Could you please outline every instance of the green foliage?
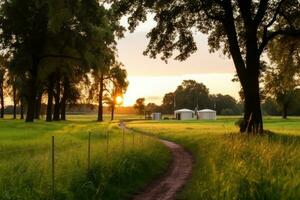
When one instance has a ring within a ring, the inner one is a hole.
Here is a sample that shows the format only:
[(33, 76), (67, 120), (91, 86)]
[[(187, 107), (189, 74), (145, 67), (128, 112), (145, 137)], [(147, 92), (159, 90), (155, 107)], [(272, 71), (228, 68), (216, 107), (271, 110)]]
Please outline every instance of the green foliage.
[(152, 112), (162, 112), (162, 111), (161, 107), (157, 105), (154, 103), (148, 103), (145, 108), (145, 110)]
[(172, 114), (174, 113), (174, 109), (175, 105), (174, 102), (175, 98), (175, 94), (172, 92), (170, 92), (164, 95), (162, 105), (161, 105), (163, 113), (166, 114)]
[(143, 114), (143, 113), (145, 110), (145, 98), (139, 98), (135, 101), (137, 102), (134, 104), (134, 110), (135, 108), (138, 112), (138, 114)]
[(234, 115), (242, 113), (238, 106), (237, 102), (234, 98), (229, 95), (216, 94), (218, 95), (213, 95), (210, 97), (210, 101), (213, 103), (215, 108), (214, 108), (217, 112), (217, 114), (226, 115)]
[(300, 68), (299, 70), (300, 59), (299, 55), (300, 51), (300, 41), (299, 37), (287, 36), (283, 36), (273, 40), (270, 44), (269, 58), (270, 58), (272, 65), (265, 73), (264, 82), (265, 80), (265, 93), (270, 97), (274, 98), (280, 106), (284, 118), (286, 116), (292, 105), (293, 100), (295, 97), (296, 88), (300, 85), (299, 79), (300, 75)]
[[(249, 38), (246, 37), (250, 35), (249, 29), (257, 30), (256, 34), (259, 39), (268, 40), (262, 42), (262, 49), (265, 42), (277, 35), (286, 33), (285, 31), (293, 29), (295, 24), (288, 21), (297, 16), (297, 9), (300, 3), (294, 0), (290, 1), (277, 1), (271, 2), (264, 0), (259, 2), (225, 1), (210, 0), (198, 1), (180, 1), (172, 0), (167, 2), (163, 1), (143, 0), (144, 1), (112, 0), (113, 4), (113, 8), (118, 16), (131, 15), (128, 19), (129, 27), (130, 32), (134, 30), (140, 22), (145, 22), (147, 18), (147, 13), (155, 13), (154, 19), (157, 23), (155, 27), (147, 34), (150, 39), (148, 47), (145, 53), (153, 57), (162, 53), (162, 59), (166, 60), (172, 56), (177, 50), (180, 54), (175, 57), (179, 60), (184, 60), (197, 50), (196, 43), (195, 45), (193, 31), (198, 31), (209, 35), (208, 42), (212, 52), (222, 49), (224, 54), (232, 54), (233, 47), (235, 38), (228, 38), (229, 34), (236, 38), (240, 49), (240, 53), (244, 55), (247, 53), (247, 45)], [(286, 25), (285, 29), (281, 29), (277, 26), (280, 21)], [(231, 23), (235, 23), (235, 27), (231, 27)], [(227, 32), (232, 29), (234, 33)], [(250, 27), (251, 22), (253, 26)], [(257, 43), (259, 41), (252, 41)], [(237, 55), (230, 55), (234, 57)]]
[(175, 91), (165, 94), (161, 107), (162, 112), (166, 114), (173, 114), (175, 108), (176, 109), (187, 108), (193, 110), (196, 108), (201, 109), (211, 108), (216, 110), (218, 115), (236, 115), (241, 113), (241, 109), (236, 100), (232, 97), (228, 95), (216, 94), (218, 95), (210, 95), (207, 87), (203, 83), (199, 83), (194, 80), (184, 80), (181, 85), (179, 85)]
[(207, 87), (203, 84), (201, 83), (197, 83), (196, 81), (192, 80), (184, 80), (180, 86), (178, 86), (175, 92), (175, 107), (178, 108), (184, 108), (195, 109), (196, 107), (202, 109), (202, 108), (206, 108), (210, 105), (209, 98), (209, 91)]
[(267, 115), (278, 115), (282, 114), (280, 112), (280, 107), (276, 101), (277, 100), (275, 100), (271, 98), (268, 98), (263, 102), (262, 107), (263, 113)]
[[(120, 36), (122, 30), (116, 20), (113, 20), (112, 12), (96, 0), (89, 0), (85, 1), (77, 0), (68, 1), (46, 0), (28, 0), (28, 1), (16, 0), (12, 1), (5, 1), (1, 6), (0, 25), (1, 31), (0, 35), (1, 49), (8, 54), (8, 61), (12, 63), (10, 72), (14, 73), (18, 80), (22, 80), (24, 86), (22, 92), (26, 98), (28, 105), (27, 121), (33, 121), (33, 115), (36, 111), (35, 106), (40, 102), (35, 102), (45, 91), (53, 93), (53, 86), (49, 87), (55, 78), (56, 86), (55, 97), (57, 106), (61, 97), (64, 105), (67, 102), (76, 102), (80, 88), (76, 86), (84, 83), (87, 84), (87, 74), (93, 69), (100, 68), (104, 68), (105, 63), (115, 59), (115, 37)], [(64, 86), (64, 90), (63, 97), (59, 95), (60, 84)], [(48, 102), (53, 101), (50, 98)]]

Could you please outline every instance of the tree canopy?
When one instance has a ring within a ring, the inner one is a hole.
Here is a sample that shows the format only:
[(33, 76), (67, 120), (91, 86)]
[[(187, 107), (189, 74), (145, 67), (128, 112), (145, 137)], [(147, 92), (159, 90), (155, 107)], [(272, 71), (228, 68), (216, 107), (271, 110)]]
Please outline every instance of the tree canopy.
[(138, 112), (139, 114), (143, 114), (143, 113), (145, 110), (145, 98), (138, 98), (136, 101), (135, 105), (134, 103), (134, 107)]
[(210, 94), (208, 89), (203, 83), (199, 83), (194, 80), (184, 80), (181, 85), (179, 85), (175, 91), (167, 93), (164, 96), (160, 110), (166, 114), (173, 114), (175, 109), (180, 109), (187, 108), (193, 110), (198, 109), (196, 110), (207, 109), (215, 109), (218, 115), (236, 115), (241, 114), (240, 104), (234, 98), (229, 95), (225, 95), (219, 94), (214, 95)]
[(300, 67), (299, 69), (300, 61), (300, 37), (286, 36), (282, 36), (277, 38), (270, 43), (270, 49), (268, 54), (271, 61), (271, 65), (265, 73), (264, 80), (265, 88), (264, 92), (270, 97), (276, 98), (277, 103), (281, 106), (282, 114), (283, 118), (287, 118), (288, 109), (290, 108), (293, 100), (295, 96), (297, 87), (300, 86)]
[[(1, 4), (0, 25), (1, 32), (0, 33), (1, 51), (8, 55), (7, 62), (11, 63), (10, 71), (11, 77), (14, 77), (23, 82), (24, 87), (18, 89), (26, 101), (27, 109), (26, 121), (31, 122), (35, 118), (39, 118), (40, 108), (45, 94), (47, 94), (47, 121), (65, 119), (65, 108), (67, 103), (76, 102), (79, 97), (82, 85), (88, 85), (89, 79), (89, 74), (93, 71), (105, 71), (106, 68), (116, 62), (116, 38), (122, 36), (122, 28), (114, 18), (110, 9), (103, 4), (96, 0), (88, 0), (84, 1), (78, 0), (67, 1), (53, 0), (30, 0), (26, 1), (18, 0), (5, 1)], [(114, 84), (118, 83), (118, 87), (127, 85), (125, 78), (121, 84), (120, 77), (124, 78), (124, 71), (121, 70), (117, 82), (114, 79)]]

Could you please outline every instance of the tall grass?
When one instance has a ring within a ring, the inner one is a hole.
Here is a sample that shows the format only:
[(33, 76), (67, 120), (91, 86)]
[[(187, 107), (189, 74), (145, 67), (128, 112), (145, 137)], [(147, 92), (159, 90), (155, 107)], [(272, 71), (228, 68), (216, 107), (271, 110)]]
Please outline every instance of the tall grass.
[(151, 122), (141, 122), (131, 123), (129, 127), (157, 134), (161, 137), (167, 138), (175, 141), (191, 151), (195, 159), (195, 164), (192, 176), (185, 188), (178, 197), (178, 199), (190, 200), (207, 199), (295, 199), (299, 199), (300, 195), (300, 137), (296, 134), (300, 132), (300, 120), (292, 120), (284, 121), (276, 119), (274, 125), (271, 118), (267, 121), (266, 126), (273, 131), (280, 132), (284, 129), (284, 134), (276, 134), (272, 136), (257, 136), (250, 137), (241, 135), (236, 132), (237, 128), (233, 126), (234, 120), (226, 120), (222, 119), (214, 122), (163, 122), (159, 123)]
[[(170, 156), (166, 148), (154, 139), (145, 136), (137, 135), (127, 131), (125, 133), (125, 148), (123, 148), (123, 139), (122, 134), (116, 124), (111, 124), (108, 130), (108, 123), (98, 123), (82, 120), (74, 122), (56, 122), (51, 123), (39, 122), (32, 124), (26, 124), (22, 121), (0, 120), (0, 136), (1, 140), (0, 149), (0, 200), (9, 200), (20, 199), (24, 200), (47, 199), (51, 199), (51, 154), (50, 152), (51, 136), (55, 135), (55, 199), (76, 199), (80, 200), (91, 199), (126, 199), (152, 179), (165, 171), (169, 160)], [(91, 166), (88, 171), (87, 158), (88, 132), (91, 132)], [(107, 141), (107, 132), (109, 140)]]

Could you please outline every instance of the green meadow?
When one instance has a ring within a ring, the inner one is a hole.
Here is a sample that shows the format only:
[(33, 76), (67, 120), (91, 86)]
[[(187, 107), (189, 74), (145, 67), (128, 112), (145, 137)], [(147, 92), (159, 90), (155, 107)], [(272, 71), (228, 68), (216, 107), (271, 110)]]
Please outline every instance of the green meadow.
[[(170, 156), (166, 148), (154, 139), (127, 131), (123, 133), (118, 127), (117, 122), (111, 123), (106, 122), (102, 123), (98, 123), (93, 120), (96, 116), (71, 116), (67, 122), (55, 122), (47, 123), (43, 121), (38, 121), (34, 123), (24, 123), (23, 121), (10, 119), (0, 120), (0, 200), (19, 200), (52, 199), (53, 195), (52, 188), (54, 189), (54, 199), (76, 199), (80, 200), (89, 199), (106, 199), (110, 200), (130, 198), (134, 192), (141, 188), (151, 180), (165, 171), (167, 168)], [(55, 139), (54, 168), (54, 188), (52, 179), (52, 168), (51, 139), (53, 135)], [(91, 132), (90, 147), (90, 166), (88, 169), (88, 144), (89, 132)]]
[[(278, 117), (268, 117), (264, 119), (266, 129), (270, 130), (273, 134), (266, 136), (250, 136), (240, 135), (235, 124), (237, 117), (222, 117), (215, 121), (177, 121), (167, 120), (155, 121), (133, 120), (138, 116), (118, 115), (117, 120), (111, 123), (107, 122), (97, 123), (93, 115), (69, 116), (67, 122), (50, 122), (38, 121), (34, 123), (25, 123), (20, 120), (5, 119), (0, 121), (0, 200), (31, 199), (52, 199), (52, 186), (51, 137), (55, 136), (54, 189), (55, 199), (103, 199), (107, 200), (128, 199), (152, 180), (166, 172), (170, 157), (170, 152), (154, 138), (159, 137), (174, 141), (189, 150), (194, 158), (193, 174), (187, 184), (179, 194), (178, 199), (186, 200), (217, 199), (300, 199), (300, 118), (295, 117), (284, 120)], [(118, 126), (119, 120), (125, 120), (129, 128), (150, 133), (155, 137), (148, 137), (126, 129), (124, 133)], [(91, 135), (91, 157), (90, 168), (88, 168), (88, 145), (89, 131)]]
[(265, 123), (265, 128), (275, 133), (267, 136), (247, 136), (238, 134), (238, 128), (234, 125), (237, 118), (227, 117), (222, 117), (215, 121), (148, 121), (132, 122), (127, 125), (133, 129), (148, 132), (160, 137), (176, 142), (186, 148), (194, 157), (194, 164), (192, 176), (188, 183), (178, 197), (178, 199), (187, 200), (212, 199), (270, 199), (274, 200), (279, 199), (299, 199), (300, 195), (300, 118), (297, 117), (284, 120), (280, 118), (268, 117), (264, 119)]

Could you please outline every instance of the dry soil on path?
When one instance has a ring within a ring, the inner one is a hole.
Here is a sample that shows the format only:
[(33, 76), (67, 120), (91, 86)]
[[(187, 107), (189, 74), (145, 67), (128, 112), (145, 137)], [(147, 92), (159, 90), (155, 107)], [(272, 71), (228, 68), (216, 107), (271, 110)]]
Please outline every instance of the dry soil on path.
[(191, 154), (187, 152), (184, 148), (177, 144), (173, 142), (165, 140), (159, 139), (170, 151), (172, 155), (172, 161), (166, 174), (160, 178), (159, 178), (152, 183), (147, 186), (142, 192), (134, 196), (133, 200), (174, 200), (178, 192), (185, 184), (190, 175), (191, 175), (193, 162)]

